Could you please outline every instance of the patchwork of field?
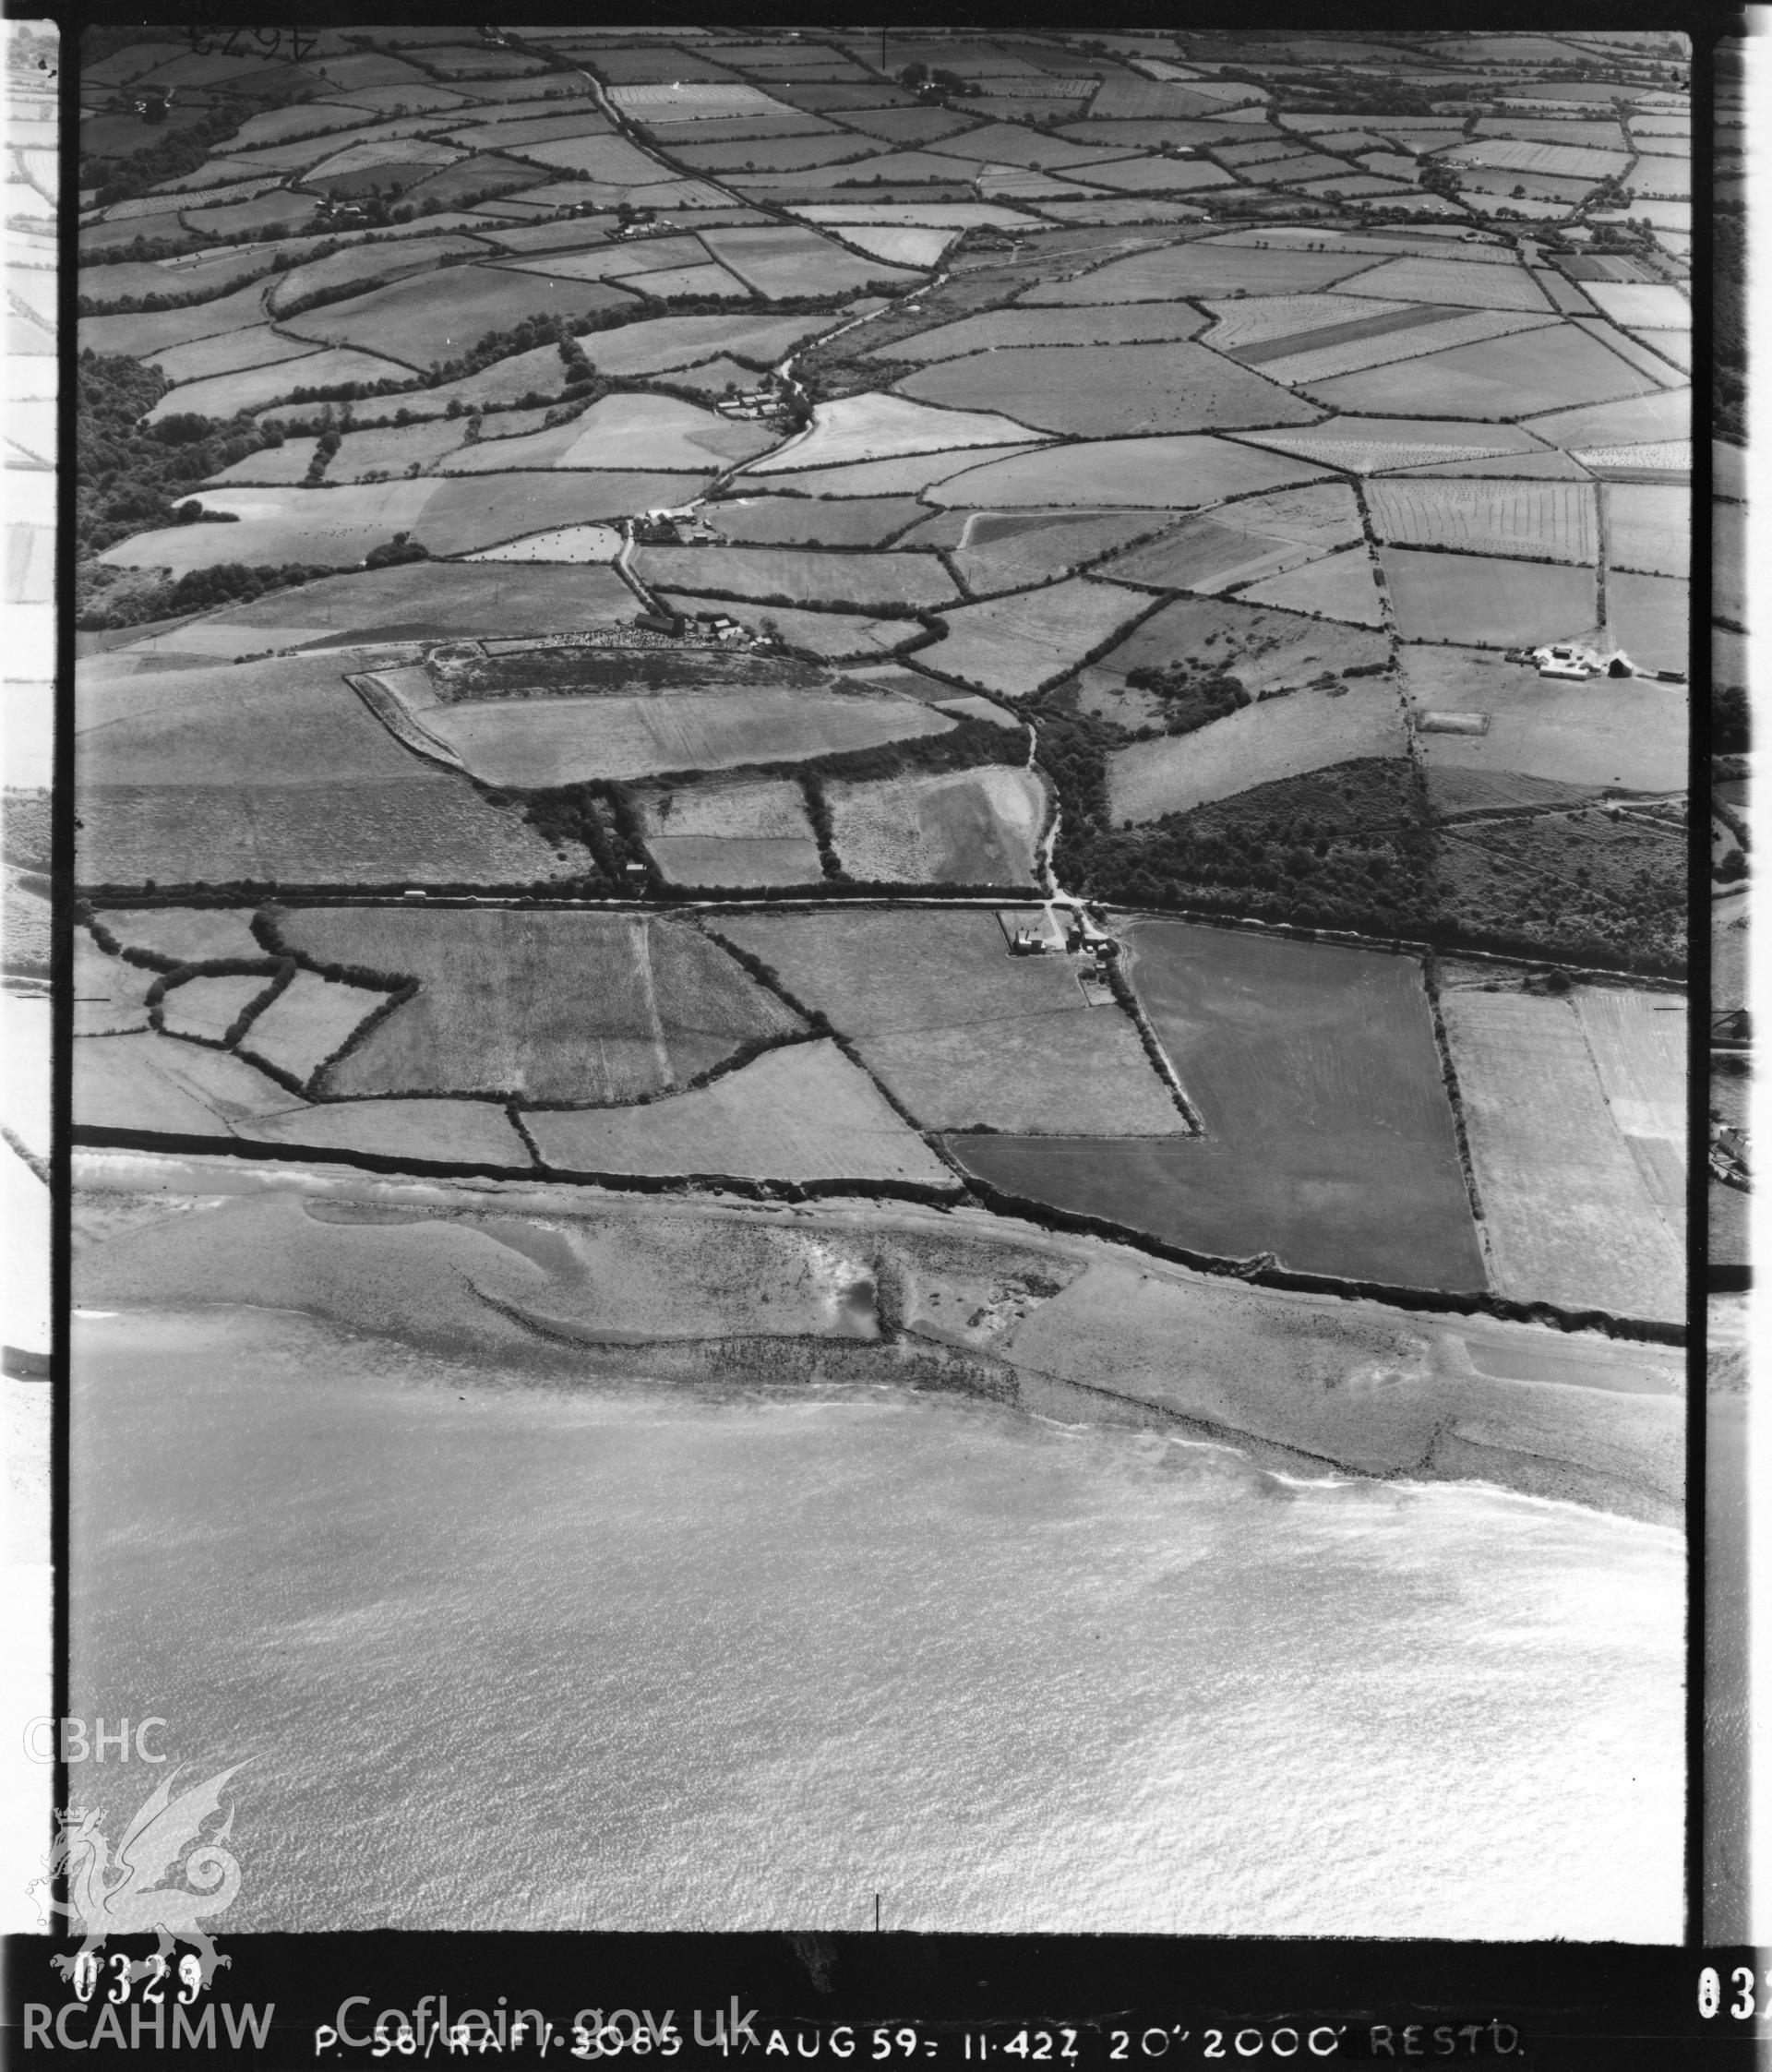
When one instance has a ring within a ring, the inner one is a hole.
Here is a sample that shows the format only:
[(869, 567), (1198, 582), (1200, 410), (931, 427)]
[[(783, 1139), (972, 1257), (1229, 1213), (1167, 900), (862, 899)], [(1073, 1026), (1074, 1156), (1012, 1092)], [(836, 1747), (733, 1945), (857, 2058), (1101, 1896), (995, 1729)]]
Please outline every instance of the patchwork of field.
[(855, 1179), (913, 1182), (950, 1190), (958, 1186), (948, 1168), (898, 1116), (864, 1071), (850, 1062), (832, 1041), (784, 1045), (698, 1090), (621, 1109), (531, 1112), (524, 1121), (544, 1164), (554, 1171), (607, 1175), (633, 1173), (802, 1182)]
[(298, 485), (205, 493), (204, 506), (235, 514), (224, 535), (210, 525), (174, 526), (136, 535), (107, 550), (102, 559), (119, 567), (161, 568), (178, 575), (224, 559), (257, 567), (297, 562), (347, 569), (404, 532), (435, 555), (465, 554), (534, 532), (624, 516), (636, 509), (635, 493), (651, 488), (655, 501), (676, 501), (702, 492), (707, 476), (643, 476), (619, 472), (591, 474), (499, 472), (482, 476), (442, 476), (316, 489)]
[(1107, 760), (1110, 810), (1115, 823), (1150, 821), (1263, 784), (1348, 761), (1406, 755), (1408, 743), (1396, 692), (1388, 682), (1361, 681), (1320, 689), (1303, 689), (1256, 702), (1186, 736), (1143, 742), (1111, 751)]
[(678, 786), (667, 791), (640, 795), (640, 810), (648, 849), (664, 880), (673, 883), (725, 887), (817, 884), (823, 875), (818, 842), (807, 814), (805, 793), (797, 784), (784, 779), (759, 779)]
[(1515, 419), (1539, 411), (1637, 397), (1660, 386), (1586, 330), (1566, 323), (1552, 329), (1540, 328), (1426, 354), (1398, 365), (1309, 383), (1309, 392), (1318, 401), (1349, 413), (1383, 408), (1429, 416)]
[(999, 308), (937, 326), (876, 350), (872, 356), (928, 363), (1013, 347), (1105, 345), (1192, 338), (1205, 328), (1205, 318), (1191, 304), (1179, 302), (1171, 304), (1131, 304), (1084, 308)]
[(1460, 553), (1434, 553), (1387, 545), (1379, 554), (1402, 640), (1506, 648), (1582, 637), (1597, 625), (1598, 602), (1594, 573), (1584, 569)]
[(1587, 564), (1597, 560), (1598, 537), (1595, 488), (1591, 484), (1570, 482), (1488, 482), (1442, 479), (1389, 479), (1371, 484), (1365, 497), (1377, 539), (1402, 546), (1444, 546), (1479, 554), (1525, 557)]
[(644, 583), (675, 591), (694, 588), (699, 593), (779, 602), (794, 599), (880, 611), (898, 607), (940, 608), (957, 600), (959, 593), (937, 557), (925, 553), (823, 553), (770, 546), (705, 547), (641, 547), (633, 553), (631, 566)]
[(1525, 432), (1511, 425), (1483, 425), (1423, 418), (1336, 416), (1317, 426), (1239, 435), (1251, 442), (1315, 464), (1319, 471), (1334, 467), (1362, 475), (1521, 452), (1533, 454), (1542, 450)]
[(1218, 593), (1298, 566), (1362, 539), (1360, 513), (1350, 489), (1343, 484), (1323, 483), (1239, 500), (1211, 516), (1191, 520), (1156, 540), (1100, 565), (1097, 574), (1143, 587)]
[(1237, 293), (1288, 295), (1329, 286), (1373, 267), (1373, 258), (1364, 254), (1263, 250), (1209, 241), (1161, 247), (1116, 259), (1070, 280), (1039, 281), (1021, 297), (1023, 305), (1169, 301), (1181, 297), (1206, 299)]
[(80, 725), (78, 880), (88, 886), (333, 885), (391, 888), (434, 884), (542, 884), (581, 876), (585, 864), (557, 851), (510, 806), (495, 806), (461, 778), (401, 749), (329, 668), (301, 682), (285, 665), (155, 673), (150, 701), (138, 698), (144, 680), (127, 679), (119, 688), (138, 695), (121, 710), (83, 713)]
[(1518, 1299), (1677, 1322), (1685, 1312), (1684, 1244), (1668, 1227), (1640, 1164), (1628, 1146), (1584, 1030), (1585, 1018), (1571, 1000), (1526, 993), (1460, 988), (1444, 994), (1441, 1010), (1458, 1081), (1495, 1285)]
[(1035, 883), (1035, 850), (1048, 808), (1044, 785), (1033, 771), (992, 766), (963, 773), (911, 776), (868, 783), (828, 783), (825, 793), (832, 819), (832, 843), (845, 875), (864, 883), (943, 883), (997, 887), (1025, 886)]
[(1180, 665), (1207, 673), (1232, 672), (1256, 699), (1299, 689), (1326, 675), (1384, 666), (1390, 660), (1390, 641), (1375, 633), (1261, 608), (1236, 600), (1185, 597), (1165, 605), (1143, 620), (1124, 641), (1079, 672), (1075, 684), (1078, 707), (1135, 727), (1157, 716), (1155, 701), (1128, 684), (1131, 673), (1146, 668), (1166, 669)]
[(924, 666), (949, 677), (1012, 698), (1027, 697), (1046, 683), (1075, 667), (1084, 657), (1108, 644), (1131, 621), (1149, 609), (1148, 598), (1078, 577), (1032, 592), (952, 609), (943, 615), (949, 631), (945, 640), (919, 654)]
[(1084, 1131), (1121, 1139), (1180, 1134), (1188, 1124), (1148, 1060), (1131, 1020), (1115, 1006), (1090, 1006), (1064, 958), (1012, 957), (993, 914), (860, 910), (799, 916), (721, 916), (707, 928), (763, 964), (801, 1007), (828, 1015), (837, 1034), (925, 1131), (991, 1130), (1060, 1135)]
[(1285, 390), (1193, 343), (1152, 342), (1100, 346), (1088, 352), (1085, 378), (1073, 347), (1005, 347), (938, 363), (899, 382), (898, 392), (940, 406), (964, 410), (994, 404), (1023, 425), (1040, 430), (1095, 437), (1308, 422), (1313, 413)]
[(1322, 466), (1204, 436), (1176, 435), (1074, 443), (980, 462), (928, 485), (926, 500), (936, 505), (978, 508), (1107, 505), (1185, 509), (1323, 475)]
[(1138, 917), (1126, 929), (1131, 982), (1205, 1127), (1203, 1138), (1109, 1144), (1087, 1137), (951, 1137), (947, 1148), (964, 1166), (1001, 1189), (1221, 1257), (1275, 1256), (1288, 1268), (1402, 1286), (1481, 1289), (1486, 1284), (1419, 968), (1411, 959)]
[(749, 472), (760, 473), (820, 467), (904, 455), (947, 452), (954, 449), (1028, 443), (1030, 428), (1000, 413), (933, 409), (904, 398), (878, 393), (816, 405), (811, 428), (760, 462)]
[(1149, 510), (1111, 513), (1058, 510), (1022, 512), (969, 511), (956, 509), (927, 520), (899, 544), (939, 545), (949, 549), (947, 558), (972, 596), (980, 598), (1048, 582), (1074, 572), (1132, 540), (1147, 537), (1162, 521)]
[(322, 1090), (334, 1097), (470, 1093), (576, 1107), (630, 1101), (689, 1084), (743, 1047), (798, 1032), (800, 1020), (689, 923), (643, 916), (484, 908), (429, 913), (390, 908), (291, 907), (270, 916), (275, 939), (315, 964), (416, 982), (415, 989), (326, 1071)]

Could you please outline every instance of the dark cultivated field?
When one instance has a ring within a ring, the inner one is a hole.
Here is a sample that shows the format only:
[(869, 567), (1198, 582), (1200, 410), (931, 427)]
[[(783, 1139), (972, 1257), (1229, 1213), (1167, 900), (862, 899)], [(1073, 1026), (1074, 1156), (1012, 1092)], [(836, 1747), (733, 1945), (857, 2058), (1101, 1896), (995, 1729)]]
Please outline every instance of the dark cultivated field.
[(972, 1136), (949, 1139), (949, 1150), (987, 1181), (1065, 1209), (1099, 1216), (1200, 1252), (1242, 1258), (1270, 1252), (1288, 1268), (1405, 1286), (1480, 1290), (1486, 1284), (1420, 974), (1414, 960), (1167, 921), (1137, 920), (1127, 931), (1132, 983), (1205, 1126), (1204, 1139), (1098, 1140)]

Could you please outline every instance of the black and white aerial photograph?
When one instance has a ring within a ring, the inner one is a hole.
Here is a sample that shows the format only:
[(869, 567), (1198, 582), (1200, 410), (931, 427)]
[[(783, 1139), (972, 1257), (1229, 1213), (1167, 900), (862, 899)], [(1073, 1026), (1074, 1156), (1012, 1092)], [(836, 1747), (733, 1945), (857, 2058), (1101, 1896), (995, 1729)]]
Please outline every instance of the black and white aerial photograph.
[[(17, 1056), (46, 1054), (66, 983), (66, 1703), (20, 1708), (150, 1735), (133, 1761), (73, 1768), (50, 1860), (66, 1952), (152, 1927), (203, 1959), (267, 1930), (885, 1931), (1676, 1945), (1689, 1934), (1689, 1418), (1708, 1418), (1716, 1489), (1743, 1476), (1751, 1182), (1743, 87), (1682, 28), (1209, 30), (1047, 10), (948, 27), (696, 16), (658, 23), (76, 24), (78, 153), (59, 158), (39, 75), (54, 26), (9, 22), (7, 481), (59, 465), (72, 665), (62, 763), (6, 761), (6, 1025)], [(54, 598), (54, 501), (7, 535), (11, 602)], [(14, 1461), (34, 1459), (48, 1340), (6, 1360)], [(42, 1103), (8, 1125), (9, 1189), (47, 1197)], [(56, 455), (57, 246), (63, 210), (68, 448)], [(1693, 106), (1702, 62), (1702, 266), (1694, 283)]]

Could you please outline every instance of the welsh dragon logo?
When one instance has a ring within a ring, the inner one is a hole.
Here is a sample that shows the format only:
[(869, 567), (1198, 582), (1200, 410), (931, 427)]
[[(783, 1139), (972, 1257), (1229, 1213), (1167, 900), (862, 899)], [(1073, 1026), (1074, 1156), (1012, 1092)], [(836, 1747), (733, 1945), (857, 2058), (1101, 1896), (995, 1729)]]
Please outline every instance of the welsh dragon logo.
[[(202, 1917), (219, 1915), (236, 1898), (241, 1882), (240, 1863), (223, 1845), (232, 1832), (233, 1808), (221, 1827), (207, 1838), (201, 1837), (202, 1823), (220, 1808), (222, 1791), (239, 1765), (172, 1796), (179, 1769), (165, 1777), (130, 1821), (114, 1856), (96, 1813), (74, 1807), (57, 1814), (57, 1832), (48, 1858), (48, 1877), (35, 1881), (32, 1889), (66, 1871), (70, 1899), (47, 1898), (49, 1909), (67, 1915), (86, 1937), (78, 1953), (52, 1959), (64, 1977), (73, 1977), (81, 1960), (102, 1946), (109, 1936), (155, 1932), (159, 1938), (158, 1957), (166, 1961), (181, 1941), (196, 1949), (205, 1985), (218, 1967), (229, 1964), (199, 1924)], [(158, 1883), (174, 1866), (182, 1872), (186, 1885)], [(131, 1967), (131, 1976), (146, 1976), (150, 1963)]]

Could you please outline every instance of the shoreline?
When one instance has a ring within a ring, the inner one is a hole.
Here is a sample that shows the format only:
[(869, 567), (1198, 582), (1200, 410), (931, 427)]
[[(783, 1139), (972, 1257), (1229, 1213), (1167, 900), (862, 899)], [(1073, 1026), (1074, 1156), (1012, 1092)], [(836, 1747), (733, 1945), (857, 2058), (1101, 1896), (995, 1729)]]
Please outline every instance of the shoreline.
[(1406, 1311), (1363, 1297), (1279, 1289), (1199, 1273), (1094, 1234), (1067, 1234), (985, 1211), (858, 1200), (776, 1204), (721, 1196), (582, 1195), (546, 1184), (382, 1180), (340, 1166), (243, 1169), (239, 1162), (110, 1154), (76, 1161), (77, 1302), (91, 1310), (232, 1305), (292, 1310), (456, 1358), (557, 1382), (652, 1378), (665, 1385), (855, 1383), (957, 1391), (1069, 1423), (1137, 1424), (1234, 1451), (1257, 1468), (1287, 1475), (1481, 1483), (1670, 1527), (1683, 1524), (1683, 1357), (1666, 1346), (1486, 1316)]

